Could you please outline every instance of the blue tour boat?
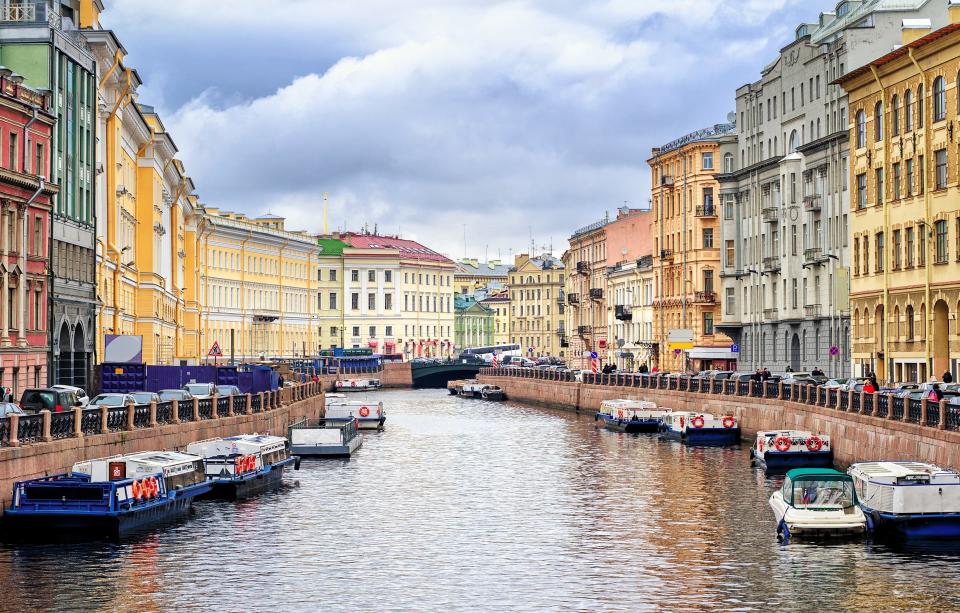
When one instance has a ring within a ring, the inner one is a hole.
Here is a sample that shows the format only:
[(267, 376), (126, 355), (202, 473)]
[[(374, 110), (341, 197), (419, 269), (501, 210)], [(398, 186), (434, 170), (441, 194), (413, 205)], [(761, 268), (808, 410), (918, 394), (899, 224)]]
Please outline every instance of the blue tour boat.
[(878, 533), (900, 538), (918, 540), (960, 539), (960, 475), (956, 472), (931, 464), (918, 462), (880, 461), (859, 463), (850, 466), (848, 473), (853, 479), (861, 509), (873, 520), (874, 528)]
[(823, 434), (813, 434), (805, 431), (784, 430), (780, 431), (762, 431), (757, 433), (756, 441), (750, 451), (751, 458), (760, 466), (769, 471), (796, 468), (828, 468), (833, 466), (833, 454), (830, 437)]
[(663, 424), (660, 429), (665, 437), (679, 440), (688, 444), (699, 445), (732, 445), (738, 443), (741, 437), (741, 431), (737, 419), (731, 415), (716, 417), (710, 413), (687, 412), (670, 412), (663, 417)]
[(610, 430), (627, 433), (654, 433), (660, 430), (662, 417), (669, 411), (658, 410), (655, 402), (621, 399), (606, 400), (601, 403), (600, 410), (595, 415), (595, 420), (603, 422), (604, 427)]
[(299, 469), (299, 457), (290, 455), (286, 439), (278, 436), (254, 434), (217, 438), (191, 443), (187, 447), (188, 453), (199, 455), (204, 459), (206, 476), (213, 484), (212, 490), (202, 498), (239, 500), (281, 487), (284, 468), (292, 464)]
[(97, 459), (74, 464), (72, 472), (16, 482), (13, 487), (13, 500), (3, 517), (4, 535), (11, 540), (40, 540), (106, 538), (119, 538), (186, 514), (195, 498), (210, 491), (212, 484), (205, 478), (203, 460), (199, 456), (171, 451), (155, 451)]

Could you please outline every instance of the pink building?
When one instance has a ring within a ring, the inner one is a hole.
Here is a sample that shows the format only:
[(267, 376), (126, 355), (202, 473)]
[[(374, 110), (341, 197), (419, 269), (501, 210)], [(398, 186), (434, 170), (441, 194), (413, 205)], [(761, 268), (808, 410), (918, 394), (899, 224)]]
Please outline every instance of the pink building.
[(614, 266), (619, 263), (636, 260), (644, 256), (651, 255), (653, 250), (651, 235), (651, 230), (653, 218), (650, 210), (622, 208), (618, 210), (616, 219), (610, 222), (605, 227), (606, 241), (606, 257), (608, 266)]
[(49, 249), (51, 196), (57, 192), (59, 186), (47, 183), (44, 178), (49, 175), (51, 140), (55, 119), (47, 111), (49, 104), (47, 95), (22, 85), (22, 77), (0, 72), (0, 384), (10, 389), (16, 399), (25, 387), (46, 386), (48, 357), (50, 349), (47, 304), (49, 277)]

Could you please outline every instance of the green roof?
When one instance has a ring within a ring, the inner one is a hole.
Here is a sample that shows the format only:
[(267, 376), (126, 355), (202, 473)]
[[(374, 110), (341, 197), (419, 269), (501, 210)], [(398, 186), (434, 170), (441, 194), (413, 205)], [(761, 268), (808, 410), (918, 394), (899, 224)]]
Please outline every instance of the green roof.
[(847, 477), (846, 474), (834, 469), (822, 468), (800, 468), (796, 469), (793, 469), (787, 472), (786, 476), (792, 480), (817, 477)]
[(318, 237), (317, 242), (321, 258), (323, 256), (342, 256), (344, 248), (348, 247), (347, 244), (337, 239), (319, 238)]

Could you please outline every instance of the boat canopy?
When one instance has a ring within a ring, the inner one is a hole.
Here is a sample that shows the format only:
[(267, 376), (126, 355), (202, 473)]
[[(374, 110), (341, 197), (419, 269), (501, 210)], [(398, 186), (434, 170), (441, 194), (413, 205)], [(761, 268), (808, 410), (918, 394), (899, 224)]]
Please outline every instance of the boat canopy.
[(848, 475), (833, 469), (807, 468), (789, 470), (780, 491), (786, 503), (796, 508), (821, 509), (828, 508), (848, 508), (858, 504), (852, 478)]

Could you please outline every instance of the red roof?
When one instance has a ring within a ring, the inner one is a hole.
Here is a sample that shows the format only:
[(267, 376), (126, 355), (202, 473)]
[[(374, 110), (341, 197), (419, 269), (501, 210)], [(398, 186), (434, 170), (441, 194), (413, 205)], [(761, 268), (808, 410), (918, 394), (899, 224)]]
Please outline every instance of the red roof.
[(414, 241), (385, 236), (363, 234), (359, 235), (350, 234), (341, 238), (352, 247), (360, 249), (394, 249), (399, 251), (402, 259), (409, 259), (433, 261), (453, 264), (452, 260)]

